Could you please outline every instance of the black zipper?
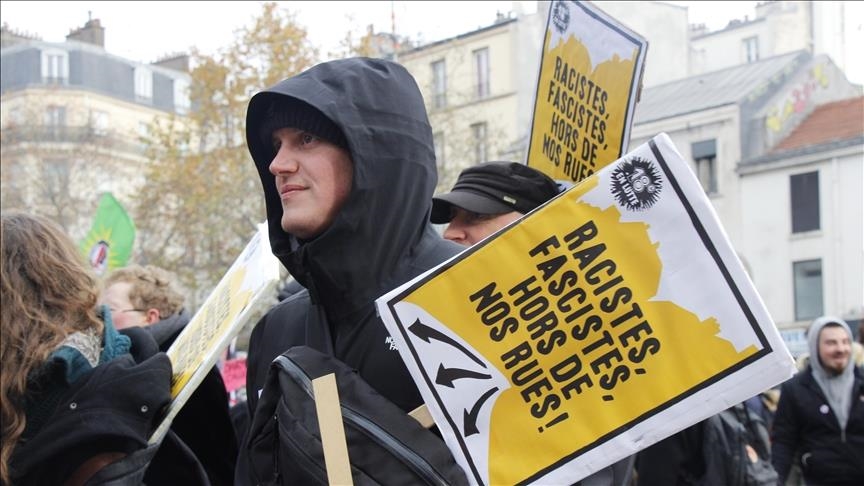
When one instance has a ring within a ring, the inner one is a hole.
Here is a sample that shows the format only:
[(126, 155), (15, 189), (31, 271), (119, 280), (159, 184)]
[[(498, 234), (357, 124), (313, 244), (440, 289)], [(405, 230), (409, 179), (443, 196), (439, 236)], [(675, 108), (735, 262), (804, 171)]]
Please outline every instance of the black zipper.
[(410, 467), (430, 485), (448, 486), (447, 481), (423, 458), (371, 420), (342, 404), (341, 409), (346, 420), (360, 430), (367, 433), (369, 437), (376, 441), (384, 448), (392, 452)]
[[(380, 446), (389, 451), (407, 465), (429, 484), (447, 486), (448, 482), (424, 459), (370, 419), (344, 405), (339, 404), (345, 421), (377, 442)], [(280, 355), (274, 361), (293, 378), (298, 381), (309, 397), (314, 399), (310, 378), (303, 369), (285, 356)]]

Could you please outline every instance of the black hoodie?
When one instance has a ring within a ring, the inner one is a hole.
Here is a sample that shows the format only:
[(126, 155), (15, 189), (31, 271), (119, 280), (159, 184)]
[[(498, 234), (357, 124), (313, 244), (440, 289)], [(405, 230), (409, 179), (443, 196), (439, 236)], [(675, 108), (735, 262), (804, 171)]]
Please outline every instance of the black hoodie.
[[(359, 371), (360, 375), (383, 395), (408, 412), (423, 401), (375, 309), (374, 300), (390, 290), (462, 251), (463, 247), (442, 239), (428, 222), (437, 175), (432, 135), (422, 97), (414, 79), (400, 64), (378, 59), (354, 58), (323, 63), (253, 96), (247, 111), (246, 140), (259, 173), (264, 190), (272, 251), (305, 289), (277, 305), (256, 326), (250, 339), (247, 377), (248, 405), (253, 412), (271, 360), (294, 345), (307, 345), (338, 358)], [(269, 104), (281, 97), (292, 97), (315, 107), (333, 121), (344, 133), (353, 163), (353, 185), (349, 196), (331, 225), (313, 240), (301, 241), (281, 229), (282, 206), (273, 175), (267, 170), (275, 151), (259, 135)]]

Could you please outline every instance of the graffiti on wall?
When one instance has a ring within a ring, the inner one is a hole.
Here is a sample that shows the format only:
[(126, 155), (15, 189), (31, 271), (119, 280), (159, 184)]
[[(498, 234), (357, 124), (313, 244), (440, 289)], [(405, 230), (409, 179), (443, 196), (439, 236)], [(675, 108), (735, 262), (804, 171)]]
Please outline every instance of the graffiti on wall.
[(765, 80), (753, 90), (750, 92), (747, 102), (752, 103), (761, 98), (782, 84), (790, 76), (796, 71), (802, 62), (800, 57), (794, 59), (781, 70)]
[(812, 67), (806, 80), (792, 87), (780, 103), (774, 106), (767, 114), (765, 123), (767, 128), (774, 133), (782, 132), (789, 118), (796, 114), (803, 113), (811, 103), (813, 94), (818, 90), (828, 88), (830, 81), (827, 74), (828, 63), (822, 63)]

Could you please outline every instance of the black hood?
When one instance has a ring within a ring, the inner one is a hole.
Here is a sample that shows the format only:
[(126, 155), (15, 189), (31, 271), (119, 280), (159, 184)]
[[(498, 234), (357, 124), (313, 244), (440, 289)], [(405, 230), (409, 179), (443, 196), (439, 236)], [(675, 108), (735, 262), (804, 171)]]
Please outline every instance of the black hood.
[[(314, 302), (324, 304), (329, 316), (339, 319), (401, 283), (398, 270), (408, 256), (417, 251), (424, 232), (432, 229), (428, 222), (437, 175), (431, 129), (421, 95), (414, 79), (401, 65), (380, 59), (352, 58), (320, 64), (253, 96), (247, 110), (246, 136), (249, 149), (258, 170), (264, 190), (271, 245), (274, 253), (297, 280), (308, 289)], [(274, 154), (272, 147), (261, 139), (259, 132), (269, 105), (281, 97), (293, 97), (315, 107), (334, 122), (344, 133), (353, 163), (353, 187), (347, 200), (329, 228), (312, 240), (301, 242), (281, 228), (282, 207), (274, 179), (268, 168)]]

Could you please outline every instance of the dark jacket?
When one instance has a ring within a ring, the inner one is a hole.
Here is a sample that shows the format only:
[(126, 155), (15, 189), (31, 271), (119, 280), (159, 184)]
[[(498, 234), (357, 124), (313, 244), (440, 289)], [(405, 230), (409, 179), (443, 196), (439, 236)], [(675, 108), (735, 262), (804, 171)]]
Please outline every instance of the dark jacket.
[[(421, 95), (413, 78), (402, 66), (385, 60), (356, 58), (323, 63), (252, 97), (247, 114), (247, 141), (264, 189), (272, 251), (304, 288), (274, 307), (256, 326), (251, 336), (247, 366), (247, 401), (253, 412), (271, 360), (294, 345), (306, 345), (338, 358), (356, 370), (376, 390), (407, 412), (423, 403), (421, 397), (374, 307), (374, 299), (460, 252), (464, 248), (442, 239), (428, 222), (437, 176), (432, 134)], [(263, 142), (258, 133), (268, 106), (275, 98), (294, 97), (316, 107), (340, 127), (346, 137), (353, 164), (353, 183), (351, 193), (329, 228), (314, 239), (302, 242), (281, 229), (282, 209), (274, 178), (267, 168), (274, 155), (272, 146)]]
[(674, 434), (648, 447), (637, 454), (636, 467), (639, 486), (672, 486), (692, 484), (692, 478), (699, 478), (705, 474), (706, 466), (702, 454), (705, 421), (701, 421)]
[[(166, 440), (157, 452), (145, 476), (145, 483), (155, 485), (189, 485), (202, 484), (196, 467), (195, 459), (205, 471), (211, 485), (217, 486), (233, 484), (234, 471), (238, 450), (238, 446), (229, 412), (228, 395), (219, 369), (214, 366), (175, 417), (170, 429), (180, 440)], [(151, 333), (158, 343), (160, 351), (167, 351), (191, 319), (186, 313), (179, 313), (144, 328)], [(183, 448), (183, 443), (195, 456), (191, 457)]]
[(134, 329), (121, 332), (132, 340), (129, 353), (121, 355), (86, 371), (69, 384), (63, 377), (69, 375), (69, 369), (60, 361), (49, 362), (48, 366), (30, 385), (30, 401), (38, 410), (28, 406), (28, 426), (15, 448), (11, 459), (12, 483), (18, 485), (62, 484), (87, 460), (103, 453), (117, 452), (129, 454), (145, 449), (149, 437), (161, 419), (161, 412), (170, 400), (171, 365), (166, 355), (158, 352), (158, 348), (150, 335), (142, 330)]
[(798, 456), (802, 473), (808, 484), (821, 485), (864, 485), (864, 389), (860, 369), (856, 368), (852, 392), (852, 404), (845, 432), (841, 429), (834, 413), (827, 404), (827, 400), (814, 378), (809, 366), (782, 385), (780, 398), (774, 420), (772, 440), (772, 451), (774, 466), (783, 481), (788, 474), (794, 459)]

